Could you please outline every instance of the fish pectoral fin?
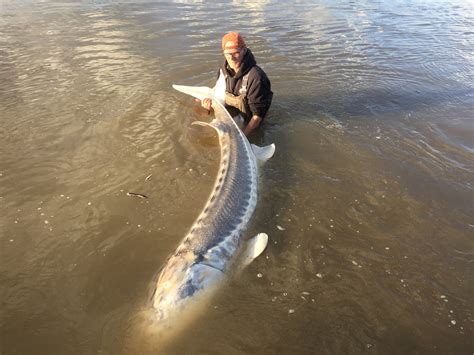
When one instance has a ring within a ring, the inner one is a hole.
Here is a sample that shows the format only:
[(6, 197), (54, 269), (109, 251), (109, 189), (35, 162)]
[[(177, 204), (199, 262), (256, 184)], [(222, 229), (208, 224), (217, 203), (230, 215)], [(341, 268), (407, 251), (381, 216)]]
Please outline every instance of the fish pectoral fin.
[(262, 163), (266, 161), (272, 157), (275, 151), (275, 145), (273, 144), (267, 145), (269, 146), (260, 147), (253, 144), (251, 144), (252, 150), (258, 161)]
[(247, 241), (245, 250), (243, 251), (242, 258), (242, 268), (248, 265), (257, 257), (264, 251), (268, 243), (268, 235), (265, 233), (259, 233), (259, 234)]

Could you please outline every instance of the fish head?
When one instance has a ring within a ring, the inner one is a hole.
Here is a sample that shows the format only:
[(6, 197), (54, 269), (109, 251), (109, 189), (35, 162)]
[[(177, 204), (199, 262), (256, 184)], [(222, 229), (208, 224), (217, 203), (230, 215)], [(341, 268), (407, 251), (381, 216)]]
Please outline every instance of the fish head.
[(224, 278), (224, 273), (217, 269), (207, 265), (199, 263), (195, 263), (183, 267), (183, 262), (180, 263), (170, 260), (158, 279), (156, 290), (153, 299), (153, 304), (156, 314), (157, 321), (170, 321), (174, 322), (179, 315), (180, 323), (183, 317), (188, 316), (192, 318), (200, 312), (207, 305), (211, 295)]

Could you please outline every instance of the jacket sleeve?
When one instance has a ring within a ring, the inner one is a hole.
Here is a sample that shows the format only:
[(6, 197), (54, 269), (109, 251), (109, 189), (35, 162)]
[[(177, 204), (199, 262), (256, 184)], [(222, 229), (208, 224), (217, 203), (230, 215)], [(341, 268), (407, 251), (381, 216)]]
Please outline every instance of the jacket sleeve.
[(249, 74), (249, 80), (247, 86), (247, 103), (253, 115), (257, 115), (264, 118), (271, 104), (273, 95), (270, 82), (263, 70), (258, 67), (254, 67), (254, 73)]

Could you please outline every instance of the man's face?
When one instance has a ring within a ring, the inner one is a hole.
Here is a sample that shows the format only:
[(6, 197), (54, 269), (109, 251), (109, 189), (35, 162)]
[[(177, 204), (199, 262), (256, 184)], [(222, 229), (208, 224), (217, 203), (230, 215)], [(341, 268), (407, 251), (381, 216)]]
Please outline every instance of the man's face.
[(245, 54), (245, 48), (237, 48), (239, 49), (226, 50), (224, 51), (224, 55), (228, 64), (233, 70), (237, 72), (239, 69), (242, 63), (243, 58)]

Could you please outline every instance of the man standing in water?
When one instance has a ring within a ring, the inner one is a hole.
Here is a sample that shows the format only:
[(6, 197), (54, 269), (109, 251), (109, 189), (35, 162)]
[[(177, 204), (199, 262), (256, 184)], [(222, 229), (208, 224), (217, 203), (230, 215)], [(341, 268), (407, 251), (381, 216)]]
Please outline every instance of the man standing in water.
[[(225, 59), (221, 69), (225, 77), (226, 86), (225, 99), (226, 108), (233, 117), (239, 114), (243, 117), (245, 125), (243, 129), (244, 134), (248, 136), (257, 128), (261, 125), (271, 104), (273, 95), (270, 82), (266, 74), (260, 67), (256, 65), (256, 60), (240, 34), (235, 32), (230, 32), (223, 36), (222, 43), (222, 47)], [(202, 99), (201, 106), (210, 111), (212, 102), (210, 98)]]

